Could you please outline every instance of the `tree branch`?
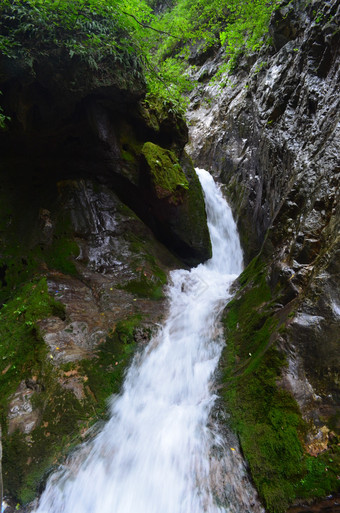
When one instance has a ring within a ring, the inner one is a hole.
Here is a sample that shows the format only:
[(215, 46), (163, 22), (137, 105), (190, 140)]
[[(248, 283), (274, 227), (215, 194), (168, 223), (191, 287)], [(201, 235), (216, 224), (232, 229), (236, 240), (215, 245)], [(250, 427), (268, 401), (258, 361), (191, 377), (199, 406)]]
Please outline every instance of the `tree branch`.
[(120, 9), (119, 9), (122, 13), (133, 18), (136, 22), (144, 28), (147, 28), (152, 30), (161, 34), (167, 35), (176, 39), (180, 39), (179, 37), (175, 36), (172, 34), (165, 31), (159, 30), (149, 25), (138, 20), (134, 15)]

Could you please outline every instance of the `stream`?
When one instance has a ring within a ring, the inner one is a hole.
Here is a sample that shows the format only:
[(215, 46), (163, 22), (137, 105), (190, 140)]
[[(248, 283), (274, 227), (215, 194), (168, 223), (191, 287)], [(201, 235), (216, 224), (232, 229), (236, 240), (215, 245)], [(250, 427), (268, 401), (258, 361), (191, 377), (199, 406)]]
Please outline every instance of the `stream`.
[(80, 447), (57, 472), (50, 476), (35, 513), (251, 513), (263, 511), (256, 498), (256, 493), (249, 481), (236, 436), (226, 427), (228, 422), (213, 420), (219, 417), (213, 380), (224, 343), (220, 314), (231, 296), (230, 285), (242, 270), (242, 252), (235, 223), (230, 209), (209, 173), (204, 170), (196, 169), (204, 192), (213, 253), (211, 260), (190, 270), (176, 270), (171, 272), (167, 293), (169, 300), (169, 312), (165, 323), (143, 351), (136, 354), (126, 376), (121, 394), (111, 399), (109, 421), (94, 439)]

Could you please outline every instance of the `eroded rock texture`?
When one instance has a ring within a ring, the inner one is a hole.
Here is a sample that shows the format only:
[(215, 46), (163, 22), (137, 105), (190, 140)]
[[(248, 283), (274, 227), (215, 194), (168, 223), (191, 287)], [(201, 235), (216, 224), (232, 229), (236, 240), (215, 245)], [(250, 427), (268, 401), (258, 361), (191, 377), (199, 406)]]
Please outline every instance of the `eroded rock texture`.
[[(267, 259), (272, 261), (271, 279), (286, 278), (290, 283), (290, 293), (286, 298), (286, 303), (299, 296), (299, 311), (290, 329), (290, 342), (301, 357), (309, 378), (326, 402), (339, 402), (337, 370), (339, 366), (338, 338), (336, 332), (338, 327), (340, 298), (338, 294), (339, 264), (339, 105), (339, 33), (337, 27), (339, 11), (337, 2), (313, 2), (303, 14), (298, 3), (291, 3), (277, 12), (271, 23), (275, 54), (264, 51), (254, 64), (252, 57), (242, 61), (227, 85), (221, 90), (216, 86), (201, 86), (201, 91), (196, 93), (196, 108), (190, 112), (191, 130), (191, 153), (194, 160), (212, 170), (226, 186), (226, 190), (238, 219), (246, 257), (248, 261), (261, 250)], [(206, 62), (203, 68), (212, 73), (218, 65), (218, 59)], [(210, 108), (208, 100), (217, 92), (217, 100)], [(312, 15), (317, 11), (321, 19), (317, 22)]]
[[(192, 99), (192, 108), (189, 114), (190, 140), (189, 152), (196, 163), (211, 170), (224, 186), (237, 218), (247, 262), (259, 253), (266, 270), (266, 282), (272, 292), (271, 302), (259, 298), (256, 313), (272, 309), (266, 318), (274, 318), (282, 333), (271, 336), (268, 348), (275, 342), (287, 355), (287, 367), (282, 370), (281, 386), (292, 392), (309, 426), (309, 433), (305, 440), (307, 451), (314, 456), (325, 451), (335, 433), (339, 433), (339, 406), (340, 400), (339, 377), (340, 352), (339, 347), (339, 226), (340, 220), (339, 201), (339, 111), (339, 5), (337, 1), (304, 3), (295, 1), (284, 4), (271, 19), (270, 32), (273, 46), (262, 50), (260, 56), (241, 57), (236, 68), (223, 87), (208, 83), (221, 64), (221, 53), (208, 59), (200, 70), (198, 77), (201, 84)], [(247, 301), (246, 290), (239, 293)], [(243, 365), (251, 365), (249, 357)], [(242, 368), (242, 358), (236, 368)]]

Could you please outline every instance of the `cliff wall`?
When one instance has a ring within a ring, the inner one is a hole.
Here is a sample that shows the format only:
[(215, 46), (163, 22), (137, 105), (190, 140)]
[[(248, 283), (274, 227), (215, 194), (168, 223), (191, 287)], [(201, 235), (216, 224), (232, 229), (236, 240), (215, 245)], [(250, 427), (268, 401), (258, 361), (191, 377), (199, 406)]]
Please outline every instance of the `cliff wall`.
[[(222, 366), (223, 378), (237, 396), (236, 400), (226, 391), (227, 402), (234, 413), (236, 426), (256, 483), (269, 510), (281, 512), (296, 496), (325, 495), (335, 490), (323, 480), (327, 472), (327, 457), (309, 493), (305, 488), (315, 469), (311, 470), (327, 448), (331, 452), (330, 461), (336, 452), (339, 432), (339, 225), (339, 3), (335, 1), (323, 2), (292, 1), (282, 5), (272, 18), (270, 27), (271, 45), (261, 50), (260, 54), (240, 57), (236, 67), (221, 87), (221, 78), (213, 82), (223, 61), (221, 51), (208, 59), (198, 73), (199, 86), (193, 95), (189, 114), (190, 136), (189, 152), (197, 164), (211, 170), (223, 186), (237, 217), (247, 263), (251, 262), (240, 279), (238, 292), (225, 314), (227, 348)], [(285, 395), (284, 401), (277, 396), (276, 387), (293, 394), (306, 425), (296, 430), (297, 436), (313, 459), (307, 461), (308, 472), (299, 465), (302, 455), (297, 448), (294, 468), (289, 471), (289, 461), (294, 461), (292, 439), (286, 444), (275, 435), (278, 429), (292, 429), (280, 421), (268, 392), (284, 416), (297, 411)], [(279, 458), (262, 446), (256, 455), (250, 444), (261, 444), (262, 439), (274, 444)], [(249, 407), (257, 411), (251, 419), (245, 413)], [(333, 485), (337, 488), (336, 467)], [(296, 483), (305, 480), (301, 490)], [(281, 488), (281, 494), (274, 493), (274, 488)], [(271, 473), (273, 486), (267, 484)]]

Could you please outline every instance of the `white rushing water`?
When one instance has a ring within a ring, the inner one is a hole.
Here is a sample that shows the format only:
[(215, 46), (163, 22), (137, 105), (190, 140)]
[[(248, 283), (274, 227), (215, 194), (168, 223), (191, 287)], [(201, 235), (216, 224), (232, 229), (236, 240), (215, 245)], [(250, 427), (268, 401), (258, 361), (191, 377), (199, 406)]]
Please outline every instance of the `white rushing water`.
[[(157, 336), (153, 338), (144, 352), (136, 356), (127, 374), (121, 395), (111, 400), (111, 418), (97, 437), (78, 451), (61, 470), (51, 476), (36, 513), (203, 513), (260, 511), (253, 503), (254, 492), (247, 480), (237, 448), (237, 442), (233, 439), (233, 448), (224, 447), (215, 428), (211, 427), (211, 411), (216, 398), (212, 390), (211, 381), (223, 347), (223, 339), (218, 318), (230, 295), (229, 286), (242, 270), (242, 253), (236, 228), (231, 211), (209, 173), (203, 170), (197, 170), (204, 192), (213, 252), (212, 259), (191, 270), (176, 270), (171, 273), (171, 284), (168, 290), (170, 309), (168, 317)], [(218, 506), (221, 499), (229, 505)]]

